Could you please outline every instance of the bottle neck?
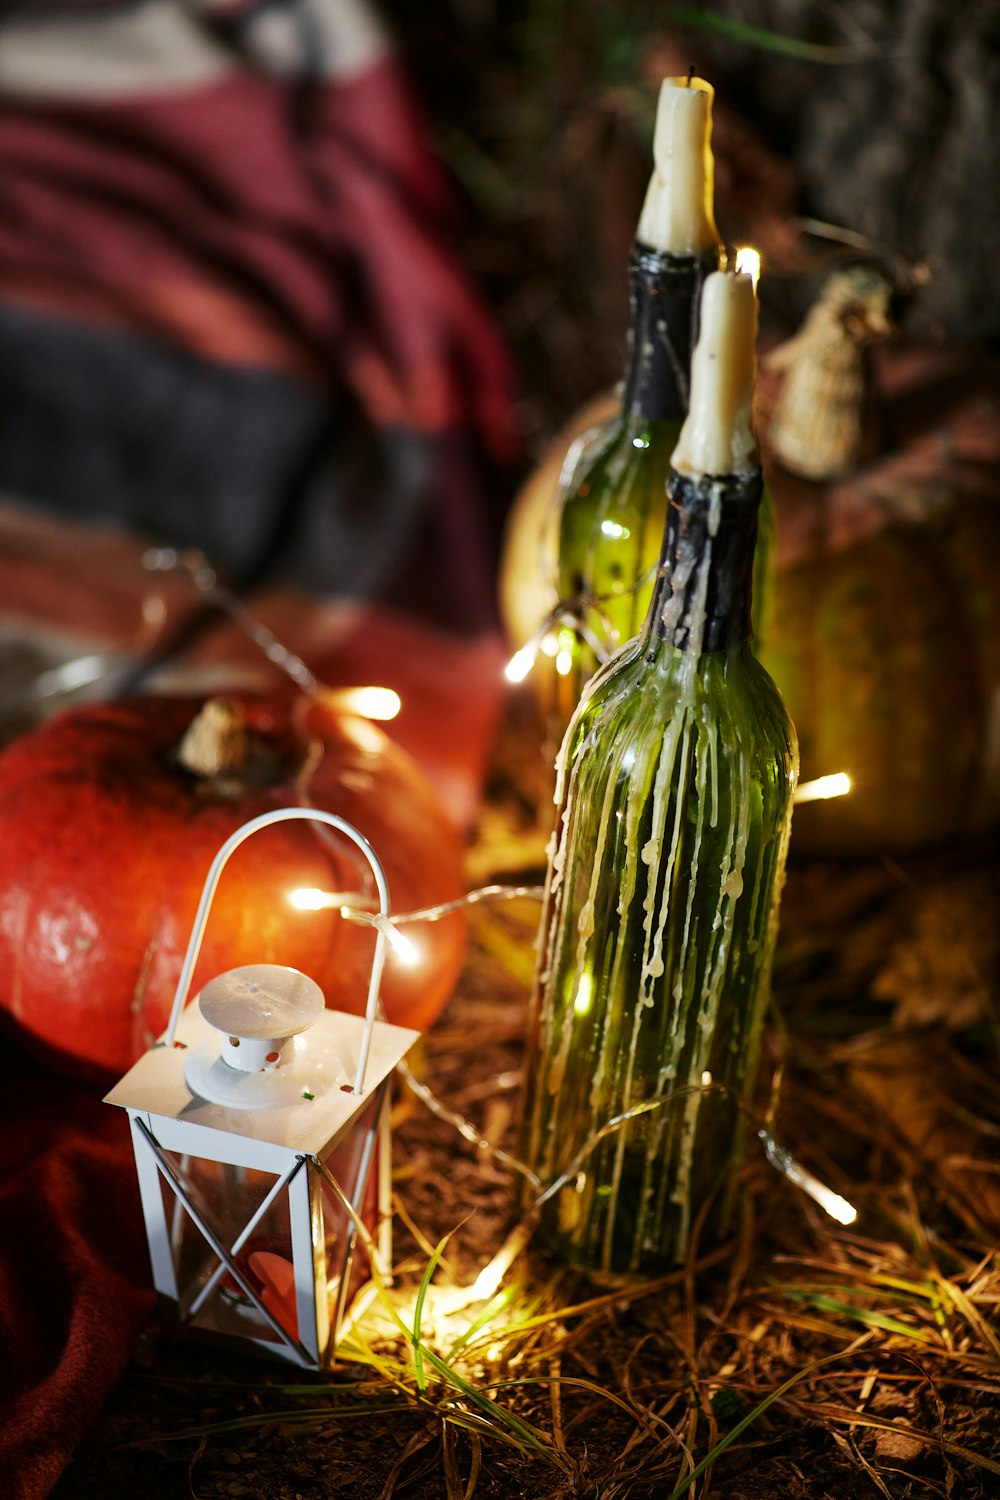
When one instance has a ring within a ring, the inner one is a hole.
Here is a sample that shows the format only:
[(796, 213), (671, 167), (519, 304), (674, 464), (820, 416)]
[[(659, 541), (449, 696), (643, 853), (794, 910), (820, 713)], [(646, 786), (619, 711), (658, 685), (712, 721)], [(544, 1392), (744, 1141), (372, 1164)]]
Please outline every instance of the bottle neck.
[(753, 564), (762, 481), (759, 469), (748, 476), (689, 476), (672, 471), (668, 487), (668, 515), (660, 568), (645, 628), (645, 644), (664, 642), (693, 655), (728, 650), (751, 637), (751, 599)]
[(635, 241), (629, 265), (630, 317), (623, 411), (627, 417), (650, 421), (682, 421), (688, 409), (691, 356), (697, 333), (696, 325), (702, 284), (707, 274), (719, 267), (718, 253), (699, 259), (656, 251)]

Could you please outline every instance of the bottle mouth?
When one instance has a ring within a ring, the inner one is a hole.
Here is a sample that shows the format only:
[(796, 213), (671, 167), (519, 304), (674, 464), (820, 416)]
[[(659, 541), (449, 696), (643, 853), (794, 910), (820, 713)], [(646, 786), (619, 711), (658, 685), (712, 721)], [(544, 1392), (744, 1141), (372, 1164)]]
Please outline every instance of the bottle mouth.
[(762, 484), (760, 470), (748, 476), (726, 475), (717, 478), (687, 475), (673, 469), (668, 485), (668, 517), (662, 581), (655, 603), (657, 633), (680, 651), (694, 655), (724, 651), (749, 639), (752, 562)]

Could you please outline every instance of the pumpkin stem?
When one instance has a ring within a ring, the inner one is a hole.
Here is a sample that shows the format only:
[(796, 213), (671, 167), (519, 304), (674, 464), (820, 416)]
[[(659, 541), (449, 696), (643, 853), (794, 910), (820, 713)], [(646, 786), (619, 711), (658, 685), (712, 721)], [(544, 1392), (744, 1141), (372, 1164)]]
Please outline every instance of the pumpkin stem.
[(785, 374), (770, 420), (767, 441), (776, 460), (790, 472), (815, 481), (841, 479), (851, 473), (870, 452), (873, 424), (869, 346), (890, 336), (894, 329), (890, 314), (893, 287), (879, 272), (864, 266), (832, 274), (798, 332), (763, 358), (764, 367)]
[(178, 747), (177, 756), (179, 763), (192, 774), (203, 779), (237, 775), (245, 770), (248, 758), (247, 716), (243, 706), (231, 699), (214, 698), (206, 701), (186, 731)]

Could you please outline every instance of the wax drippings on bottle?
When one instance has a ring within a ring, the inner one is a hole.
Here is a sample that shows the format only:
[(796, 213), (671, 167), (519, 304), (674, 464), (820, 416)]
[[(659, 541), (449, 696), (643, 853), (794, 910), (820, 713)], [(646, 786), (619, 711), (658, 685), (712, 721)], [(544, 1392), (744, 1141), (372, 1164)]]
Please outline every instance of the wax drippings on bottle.
[[(639, 678), (619, 671), (643, 655), (633, 642), (591, 682), (559, 753), (556, 795), (564, 810), (548, 879), (542, 930), (545, 934), (538, 993), (538, 1057), (548, 1060), (529, 1131), (532, 1161), (542, 1177), (553, 1180), (576, 1151), (613, 1118), (649, 1096), (680, 1098), (603, 1141), (576, 1180), (563, 1218), (592, 1239), (592, 1259), (608, 1270), (637, 1269), (647, 1256), (683, 1259), (702, 1192), (696, 1171), (709, 1098), (702, 1081), (710, 1075), (740, 1097), (756, 1065), (755, 1046), (775, 929), (770, 912), (787, 831), (782, 790), (773, 794), (769, 809), (762, 804), (761, 773), (737, 716), (722, 721), (705, 712), (706, 674), (718, 670), (719, 657), (701, 656), (713, 539), (718, 533), (723, 503), (720, 485), (709, 500), (708, 540), (700, 555), (680, 556), (661, 624), (686, 630), (685, 646)], [(578, 823), (594, 831), (584, 868), (569, 857)], [(721, 740), (726, 744), (726, 782), (720, 774)], [(738, 1119), (729, 1108), (727, 1130), (738, 1134)], [(622, 1250), (623, 1222), (629, 1225), (627, 1251)], [(622, 733), (605, 738), (620, 717)], [(729, 1036), (719, 1030), (724, 1006)], [(738, 966), (751, 977), (733, 981)]]

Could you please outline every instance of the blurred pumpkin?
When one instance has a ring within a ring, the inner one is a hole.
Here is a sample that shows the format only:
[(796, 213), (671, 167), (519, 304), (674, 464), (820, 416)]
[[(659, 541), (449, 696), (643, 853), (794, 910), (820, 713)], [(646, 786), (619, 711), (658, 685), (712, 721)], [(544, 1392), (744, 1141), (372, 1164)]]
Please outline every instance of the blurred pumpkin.
[(604, 391), (580, 408), (548, 447), (536, 468), (528, 475), (515, 498), (506, 523), (498, 591), (501, 613), (509, 640), (519, 647), (530, 639), (558, 602), (557, 580), (560, 525), (559, 489), (564, 470), (571, 470), (582, 445), (621, 412), (621, 398), (617, 390)]
[[(846, 771), (853, 785), (847, 797), (801, 804), (794, 815), (793, 849), (863, 854), (925, 845), (986, 826), (1000, 816), (1000, 385), (996, 363), (969, 352), (874, 344), (890, 330), (886, 280), (859, 268), (834, 274), (802, 331), (764, 362), (758, 426), (777, 515), (776, 565), (762, 623), (760, 657), (784, 694), (799, 735), (802, 781)], [(532, 634), (555, 595), (538, 586), (554, 576), (556, 480), (568, 443), (617, 405), (610, 391), (582, 410), (523, 487), (510, 517), (499, 594), (510, 639), (518, 645)]]
[[(28, 1043), (74, 1071), (101, 1074), (124, 1071), (161, 1031), (166, 1022), (204, 878), (219, 846), (242, 822), (273, 807), (303, 803), (335, 812), (360, 828), (385, 866), (394, 911), (406, 911), (461, 895), (461, 850), (455, 830), (416, 764), (372, 724), (311, 704), (259, 699), (197, 701), (151, 697), (64, 712), (0, 753), (0, 963), (5, 979), (0, 1001)], [(288, 963), (317, 979), (331, 1008), (362, 1011), (375, 938), (371, 927), (345, 921), (336, 910), (297, 910), (287, 899), (295, 887), (372, 895), (366, 863), (329, 830), (302, 822), (264, 829), (236, 851), (222, 876), (192, 990), (222, 970), (251, 961)], [(426, 1028), (446, 1002), (463, 961), (465, 925), (459, 914), (411, 931), (419, 962), (408, 969), (390, 952), (381, 993), (388, 1020)]]
[(972, 352), (872, 345), (886, 331), (886, 284), (860, 268), (833, 275), (799, 333), (764, 360), (763, 405), (770, 415), (761, 425), (779, 512), (779, 576), (765, 624), (762, 660), (781, 688), (798, 730), (803, 780), (841, 771), (851, 776), (851, 793), (834, 801), (803, 804), (794, 814), (796, 847), (851, 854), (915, 848), (986, 827), (1000, 815), (1000, 387), (995, 363)]

